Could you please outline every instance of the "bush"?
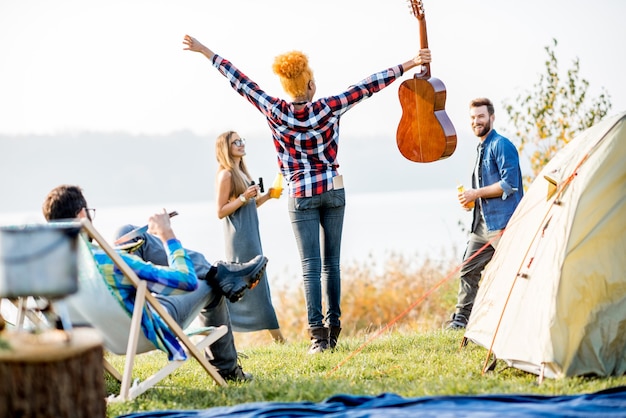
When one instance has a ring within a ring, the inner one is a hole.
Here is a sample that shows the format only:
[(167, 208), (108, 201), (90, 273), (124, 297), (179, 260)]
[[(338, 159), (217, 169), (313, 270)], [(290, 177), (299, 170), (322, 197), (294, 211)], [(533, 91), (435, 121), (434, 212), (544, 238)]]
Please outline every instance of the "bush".
[[(438, 261), (416, 255), (410, 257), (395, 253), (390, 253), (385, 257), (386, 261), (381, 267), (372, 256), (360, 262), (354, 261), (349, 262), (342, 267), (342, 336), (356, 336), (376, 332), (389, 325), (390, 330), (409, 331), (425, 331), (439, 329), (454, 308), (458, 284), (458, 272), (456, 268), (460, 260)], [(280, 286), (272, 285), (273, 300), (283, 335), (290, 341), (307, 339), (307, 322), (306, 307), (301, 278), (297, 277), (288, 284)], [(238, 348), (272, 342), (269, 332), (235, 333)]]

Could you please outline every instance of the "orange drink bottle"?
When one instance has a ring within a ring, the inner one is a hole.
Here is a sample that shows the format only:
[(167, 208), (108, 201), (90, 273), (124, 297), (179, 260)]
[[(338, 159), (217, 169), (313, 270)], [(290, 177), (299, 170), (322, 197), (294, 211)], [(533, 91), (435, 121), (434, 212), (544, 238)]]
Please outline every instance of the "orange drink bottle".
[[(457, 186), (457, 190), (459, 194), (464, 192), (465, 190), (465, 189), (462, 183)], [(474, 207), (474, 201), (470, 202), (465, 205), (464, 206), (469, 209), (473, 209)]]
[(282, 173), (279, 172), (276, 176), (274, 180), (272, 185), (272, 189), (270, 192), (270, 197), (273, 198), (280, 198), (283, 188), (283, 177)]

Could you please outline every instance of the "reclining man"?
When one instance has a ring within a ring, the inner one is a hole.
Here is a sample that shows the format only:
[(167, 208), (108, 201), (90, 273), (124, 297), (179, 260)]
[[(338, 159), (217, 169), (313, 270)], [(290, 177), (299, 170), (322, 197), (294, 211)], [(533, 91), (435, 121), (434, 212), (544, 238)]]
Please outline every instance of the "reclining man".
[[(184, 329), (201, 313), (200, 318), (205, 326), (228, 325), (228, 332), (211, 346), (214, 359), (210, 361), (226, 381), (246, 381), (253, 378), (250, 374), (244, 373), (238, 362), (225, 296), (232, 300), (238, 300), (246, 288), (252, 288), (258, 283), (267, 263), (267, 258), (260, 255), (245, 264), (227, 263), (219, 261), (213, 266), (200, 254), (185, 250), (171, 228), (169, 217), (166, 213), (154, 214), (149, 220), (149, 233), (141, 237), (145, 241), (135, 255), (120, 251), (122, 257), (142, 280), (148, 281), (148, 288), (159, 300), (178, 324)], [(45, 199), (41, 209), (47, 221), (87, 218), (91, 221), (87, 203), (80, 187), (71, 185), (61, 185), (52, 190)], [(113, 261), (100, 249), (94, 246), (92, 250), (96, 261), (109, 282), (120, 283), (124, 280), (122, 272), (113, 267)], [(158, 317), (143, 315), (142, 329), (155, 329), (167, 336), (167, 328)], [(158, 347), (166, 350), (171, 358), (185, 354), (175, 352), (181, 346), (177, 343), (166, 345), (153, 334), (146, 336)], [(132, 286), (124, 286), (119, 289), (128, 310), (133, 308), (136, 289)], [(145, 324), (145, 320), (153, 323)]]

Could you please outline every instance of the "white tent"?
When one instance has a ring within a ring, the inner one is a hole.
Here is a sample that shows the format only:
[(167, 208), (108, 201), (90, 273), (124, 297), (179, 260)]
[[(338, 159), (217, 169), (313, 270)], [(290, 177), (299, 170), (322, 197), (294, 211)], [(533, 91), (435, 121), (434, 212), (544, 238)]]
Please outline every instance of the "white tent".
[(578, 135), (550, 161), (532, 184), (509, 222), (492, 260), (485, 269), (473, 310), (465, 334), (466, 338), (490, 350), (488, 354), (505, 361), (511, 366), (545, 377), (557, 378), (582, 375), (623, 375), (626, 370), (626, 112), (607, 119)]

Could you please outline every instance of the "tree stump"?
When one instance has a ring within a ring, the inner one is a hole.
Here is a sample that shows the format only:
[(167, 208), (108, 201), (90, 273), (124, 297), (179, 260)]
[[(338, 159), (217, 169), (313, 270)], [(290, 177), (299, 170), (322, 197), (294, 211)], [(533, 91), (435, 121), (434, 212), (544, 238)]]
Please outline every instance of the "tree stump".
[(0, 339), (4, 344), (0, 348), (0, 418), (9, 417), (49, 417), (94, 418), (106, 416), (106, 409), (103, 362), (103, 351), (101, 338), (95, 330), (87, 328), (78, 328), (68, 332), (54, 330), (36, 334), (24, 332), (6, 331), (0, 334)]

